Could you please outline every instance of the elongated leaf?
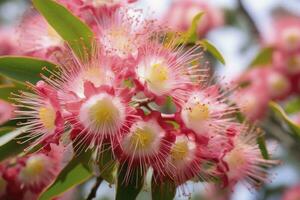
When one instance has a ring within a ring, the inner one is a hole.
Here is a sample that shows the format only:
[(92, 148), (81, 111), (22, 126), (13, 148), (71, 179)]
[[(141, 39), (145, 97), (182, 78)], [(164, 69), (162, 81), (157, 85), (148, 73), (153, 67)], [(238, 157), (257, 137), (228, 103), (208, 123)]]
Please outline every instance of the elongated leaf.
[(27, 142), (23, 143), (19, 143), (21, 142), (15, 139), (18, 137), (21, 137), (26, 134), (24, 127), (19, 129), (17, 129), (11, 132), (2, 132), (1, 135), (2, 135), (0, 138), (0, 162), (12, 156), (18, 155), (19, 153), (23, 152), (23, 150), (30, 144)]
[(41, 76), (40, 75), (43, 71), (43, 67), (47, 67), (48, 69), (53, 70), (55, 66), (54, 64), (47, 61), (29, 57), (18, 57), (8, 56), (6, 57), (0, 57), (0, 74), (1, 74), (10, 78), (17, 81), (22, 82), (28, 81), (34, 84), (40, 80), (41, 80)]
[(257, 143), (260, 149), (262, 155), (264, 159), (269, 159), (269, 155), (266, 145), (265, 141), (265, 137), (263, 136), (259, 136), (257, 139)]
[(272, 47), (269, 47), (265, 48), (260, 50), (260, 51), (253, 60), (251, 64), (250, 65), (250, 66), (257, 67), (261, 67), (265, 66), (269, 64), (271, 64), (272, 60), (272, 58), (274, 50)]
[(154, 178), (152, 178), (152, 196), (152, 200), (173, 200), (176, 194), (176, 186), (174, 182), (170, 181), (166, 181), (162, 183), (156, 183), (154, 180)]
[(201, 20), (201, 19), (205, 13), (203, 12), (201, 12), (196, 15), (195, 15), (193, 19), (190, 27), (186, 33), (184, 34), (185, 40), (186, 41), (189, 43), (194, 43), (196, 42), (198, 38), (197, 31), (198, 26)]
[(197, 42), (199, 44), (206, 50), (210, 53), (219, 61), (223, 64), (225, 65), (226, 63), (224, 58), (220, 52), (212, 43), (205, 39), (201, 40)]
[(269, 105), (272, 110), (287, 124), (290, 129), (296, 136), (300, 137), (300, 126), (296, 124), (290, 119), (289, 118), (282, 108), (276, 103), (274, 102), (270, 102)]
[(91, 41), (93, 37), (93, 33), (89, 27), (77, 17), (70, 13), (66, 8), (52, 0), (32, 0), (35, 7), (45, 18), (48, 22), (63, 39), (68, 42), (71, 47), (76, 53), (79, 57), (83, 58), (84, 53), (90, 53), (91, 49)]
[(117, 163), (115, 159), (114, 158), (112, 151), (110, 147), (112, 145), (108, 144), (104, 144), (103, 146), (101, 155), (99, 157), (98, 165), (100, 172), (100, 176), (109, 183), (114, 183), (116, 178)]
[(293, 114), (299, 112), (300, 112), (300, 99), (299, 97), (294, 99), (293, 99), (287, 103), (286, 104), (284, 107), (284, 109), (287, 113), (288, 114)]
[(123, 199), (130, 200), (135, 200), (138, 195), (143, 187), (144, 184), (145, 174), (142, 174), (141, 170), (139, 168), (135, 168), (129, 169), (133, 171), (132, 172), (127, 178), (126, 174), (127, 170), (130, 170), (127, 168), (129, 164), (125, 164), (121, 166), (119, 166), (118, 174), (117, 187), (116, 196), (116, 200), (125, 200)]
[(56, 179), (54, 183), (45, 190), (40, 196), (39, 200), (48, 200), (58, 196), (70, 189), (86, 181), (92, 177), (93, 175), (88, 165), (88, 164), (90, 157), (90, 153), (83, 153), (78, 156), (79, 157), (74, 157), (68, 164), (61, 172)]

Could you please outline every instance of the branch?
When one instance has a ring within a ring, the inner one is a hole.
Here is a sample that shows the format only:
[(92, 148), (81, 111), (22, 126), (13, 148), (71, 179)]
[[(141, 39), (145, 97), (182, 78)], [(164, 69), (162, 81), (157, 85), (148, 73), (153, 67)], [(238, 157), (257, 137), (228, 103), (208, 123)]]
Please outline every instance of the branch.
[(242, 1), (244, 0), (237, 0), (238, 4), (238, 7), (241, 12), (247, 19), (250, 25), (251, 30), (253, 33), (254, 34), (257, 36), (261, 35), (260, 34), (260, 32), (255, 22), (252, 17), (247, 10)]
[(95, 198), (96, 197), (96, 193), (103, 179), (99, 176), (100, 177), (97, 177), (96, 181), (91, 191), (86, 200), (91, 200)]

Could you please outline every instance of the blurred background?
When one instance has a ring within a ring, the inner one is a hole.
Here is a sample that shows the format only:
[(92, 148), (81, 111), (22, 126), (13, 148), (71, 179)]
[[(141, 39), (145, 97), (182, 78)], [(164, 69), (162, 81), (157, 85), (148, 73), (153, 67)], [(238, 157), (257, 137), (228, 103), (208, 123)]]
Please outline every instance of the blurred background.
[[(201, 37), (204, 37), (211, 41), (220, 51), (226, 60), (226, 64), (224, 65), (216, 61), (211, 63), (219, 77), (223, 77), (226, 82), (235, 80), (242, 76), (246, 72), (256, 56), (274, 36), (274, 20), (279, 16), (285, 16), (300, 17), (300, 0), (263, 0), (259, 1), (247, 0), (198, 0), (208, 4), (219, 11), (222, 16), (221, 23), (206, 30)], [(276, 126), (264, 117), (257, 123), (267, 130), (267, 142), (271, 145), (274, 150), (275, 158), (282, 160), (282, 164), (274, 168), (267, 184), (256, 191), (255, 189), (246, 187), (242, 184), (238, 185), (232, 192), (232, 200), (276, 200), (283, 199), (283, 195), (291, 188), (300, 183), (300, 142), (285, 132), (285, 127), (280, 127), (275, 121)], [(31, 7), (30, 1), (24, 0), (0, 0), (0, 54), (10, 54), (10, 52), (5, 52), (4, 46), (7, 40), (2, 33), (13, 27), (17, 27), (25, 12)], [(146, 18), (153, 18), (162, 19), (167, 17), (174, 2), (171, 0), (140, 0), (131, 6), (144, 9)], [(202, 194), (206, 192), (206, 186), (203, 184), (193, 184), (188, 186), (191, 191), (193, 191), (192, 195), (178, 195), (175, 199), (201, 199)], [(98, 199), (113, 199), (114, 188), (106, 184), (102, 184), (97, 194)], [(80, 187), (81, 191), (78, 196), (84, 196), (86, 191), (93, 185), (94, 179), (87, 184)], [(139, 199), (150, 199), (145, 187), (145, 191), (141, 193)], [(300, 94), (296, 92), (291, 97), (279, 102), (283, 103)], [(13, 42), (17, 42), (16, 37), (12, 37)], [(294, 200), (300, 200), (297, 196)]]

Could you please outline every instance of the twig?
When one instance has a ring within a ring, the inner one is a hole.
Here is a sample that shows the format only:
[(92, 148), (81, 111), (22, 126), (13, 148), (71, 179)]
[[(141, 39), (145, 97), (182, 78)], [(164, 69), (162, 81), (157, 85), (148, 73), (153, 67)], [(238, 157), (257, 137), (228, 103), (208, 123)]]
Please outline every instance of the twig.
[(86, 200), (91, 200), (95, 198), (96, 196), (97, 191), (103, 179), (99, 176), (98, 176), (94, 185), (91, 191)]
[(261, 35), (260, 34), (260, 32), (255, 22), (252, 17), (247, 10), (244, 5), (242, 1), (244, 0), (237, 0), (238, 4), (238, 7), (241, 12), (247, 19), (250, 25), (251, 29), (251, 30), (253, 33), (254, 34), (257, 36)]

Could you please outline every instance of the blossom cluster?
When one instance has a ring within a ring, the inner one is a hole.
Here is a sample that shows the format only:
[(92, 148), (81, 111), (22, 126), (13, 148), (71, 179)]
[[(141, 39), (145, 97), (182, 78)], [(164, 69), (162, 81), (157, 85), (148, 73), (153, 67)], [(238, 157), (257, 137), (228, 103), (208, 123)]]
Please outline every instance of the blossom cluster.
[[(248, 71), (240, 77), (240, 82), (247, 85), (245, 89), (238, 93), (238, 103), (244, 107), (244, 112), (250, 120), (260, 120), (265, 116), (267, 109), (269, 100), (281, 101), (286, 100), (289, 96), (300, 94), (300, 19), (296, 17), (280, 17), (274, 21), (272, 35), (265, 39), (264, 44), (267, 48), (272, 49), (272, 57), (271, 63), (266, 66), (256, 66)], [(299, 117), (294, 117), (299, 124)]]
[[(210, 76), (208, 65), (204, 60), (202, 48), (196, 45), (192, 47), (180, 43), (177, 36), (166, 37), (164, 29), (153, 21), (142, 20), (140, 10), (130, 9), (122, 4), (103, 5), (97, 1), (60, 1), (90, 26), (96, 38), (91, 38), (91, 51), (74, 53), (54, 29), (39, 15), (35, 13), (27, 17), (20, 27), (21, 44), (25, 46), (26, 54), (40, 57), (57, 63), (56, 70), (45, 69), (51, 76), (42, 75), (42, 79), (34, 85), (28, 84), (31, 92), (25, 91), (14, 95), (17, 109), (16, 114), (18, 119), (26, 120), (20, 123), (26, 131), (26, 136), (33, 146), (42, 145), (42, 151), (17, 161), (13, 168), (3, 167), (2, 174), (0, 196), (11, 194), (10, 187), (25, 189), (38, 193), (48, 182), (58, 171), (57, 166), (61, 158), (54, 158), (48, 155), (54, 145), (60, 145), (64, 137), (68, 137), (76, 154), (90, 150), (94, 153), (96, 162), (106, 150), (112, 151), (113, 156), (126, 171), (124, 185), (130, 179), (135, 169), (140, 170), (144, 175), (151, 166), (156, 183), (171, 181), (178, 186), (191, 179), (204, 181), (219, 180), (222, 187), (233, 187), (239, 180), (250, 186), (256, 187), (268, 179), (267, 168), (277, 163), (277, 161), (264, 159), (256, 139), (261, 136), (261, 131), (249, 124), (237, 122), (236, 115), (239, 109), (229, 98), (234, 89), (230, 84), (223, 86), (216, 83)], [(14, 187), (17, 183), (22, 187)]]

